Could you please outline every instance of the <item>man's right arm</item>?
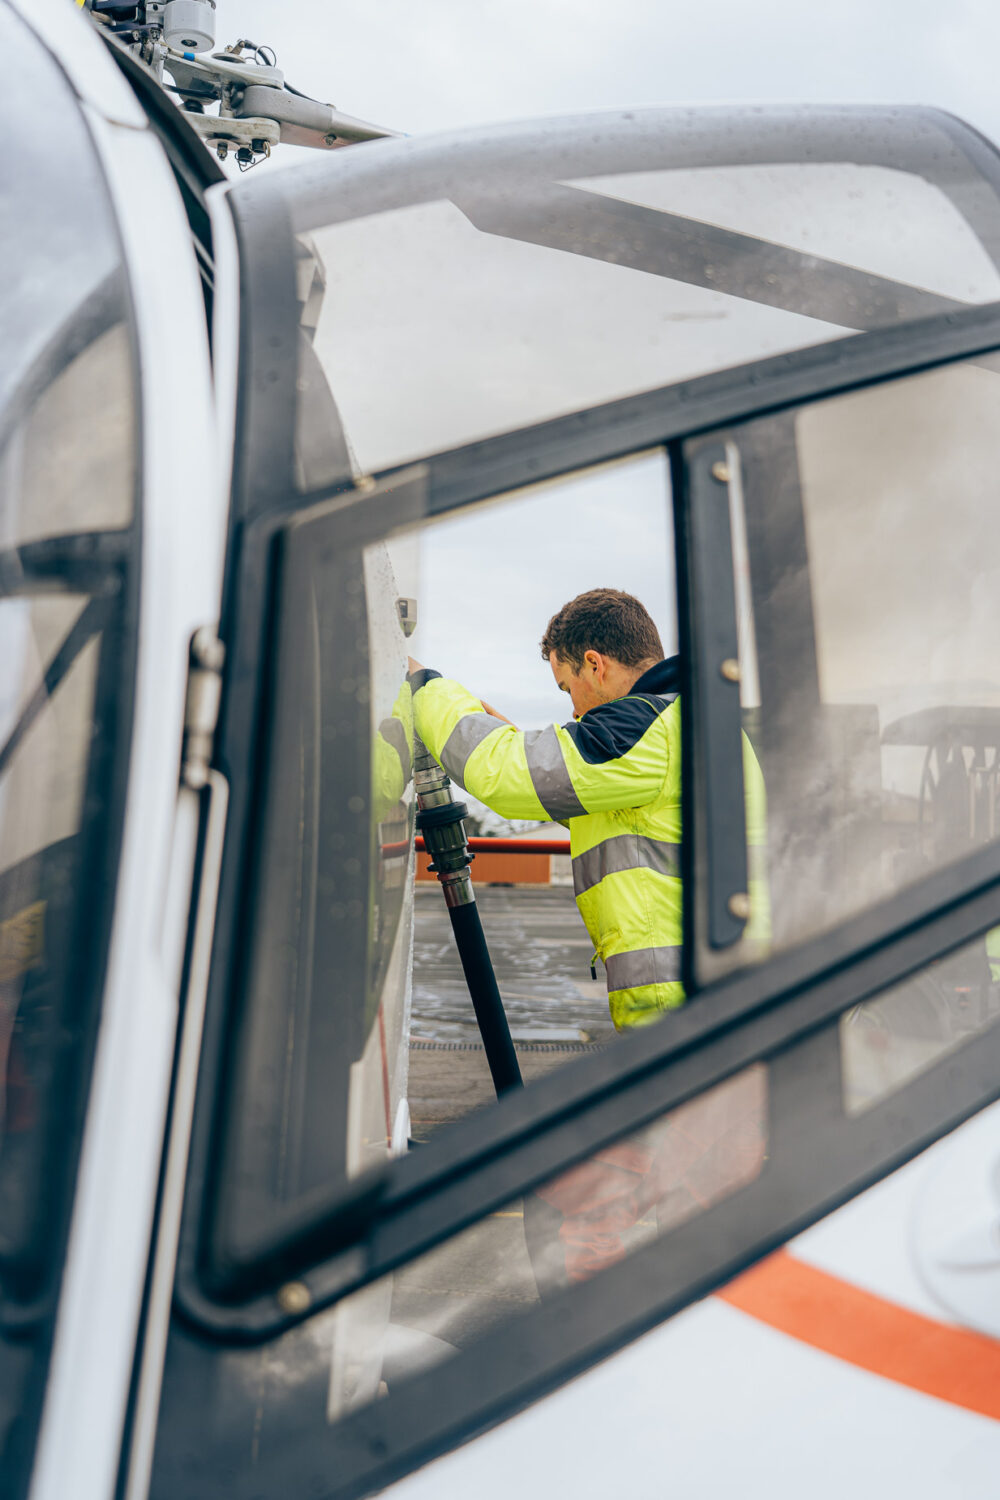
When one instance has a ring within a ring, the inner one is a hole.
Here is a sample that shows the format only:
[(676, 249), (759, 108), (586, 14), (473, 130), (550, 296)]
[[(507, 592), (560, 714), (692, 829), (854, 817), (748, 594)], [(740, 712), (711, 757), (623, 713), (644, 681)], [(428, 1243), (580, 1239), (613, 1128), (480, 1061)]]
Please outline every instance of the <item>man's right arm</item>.
[(579, 753), (570, 730), (554, 725), (540, 730), (522, 731), (483, 712), (481, 700), (456, 682), (422, 668), (411, 674), (415, 731), (455, 782), (504, 817), (562, 821), (592, 811), (639, 806), (653, 799), (662, 787), (666, 769), (663, 744), (600, 764), (587, 763)]
[(426, 668), (411, 673), (415, 732), (455, 782), (504, 817), (544, 820), (550, 816), (537, 795), (524, 752), (524, 735), (512, 725), (484, 712), (481, 700), (456, 682)]

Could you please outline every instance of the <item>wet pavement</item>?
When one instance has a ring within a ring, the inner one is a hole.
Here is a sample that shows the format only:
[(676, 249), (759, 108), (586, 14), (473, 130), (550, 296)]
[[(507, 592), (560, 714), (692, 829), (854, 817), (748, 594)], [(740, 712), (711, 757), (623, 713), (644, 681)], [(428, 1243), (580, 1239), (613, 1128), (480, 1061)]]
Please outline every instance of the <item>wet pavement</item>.
[[(480, 914), (524, 1081), (528, 1084), (577, 1056), (613, 1042), (615, 1034), (609, 1017), (605, 979), (592, 980), (590, 972), (592, 945), (578, 914), (571, 887), (481, 887), (476, 890)], [(493, 1102), (493, 1086), (443, 898), (437, 885), (417, 886), (409, 1094), (412, 1140), (425, 1142), (435, 1130)]]
[[(613, 1038), (603, 971), (596, 981), (591, 976), (592, 945), (578, 912), (571, 887), (514, 887), (486, 886), (475, 890), (481, 918), (514, 1043), (601, 1043)], [(415, 935), (412, 1037), (425, 1041), (476, 1042), (479, 1035), (443, 898), (437, 885), (417, 886)]]

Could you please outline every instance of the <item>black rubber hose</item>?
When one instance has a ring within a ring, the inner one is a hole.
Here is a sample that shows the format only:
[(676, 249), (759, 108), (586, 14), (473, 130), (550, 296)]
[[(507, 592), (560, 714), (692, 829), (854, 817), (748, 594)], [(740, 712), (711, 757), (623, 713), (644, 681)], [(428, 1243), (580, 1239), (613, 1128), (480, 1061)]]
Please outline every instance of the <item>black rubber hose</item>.
[(475, 901), (449, 909), (455, 939), (477, 1020), (497, 1096), (522, 1085), (523, 1081), (483, 931), (477, 905)]

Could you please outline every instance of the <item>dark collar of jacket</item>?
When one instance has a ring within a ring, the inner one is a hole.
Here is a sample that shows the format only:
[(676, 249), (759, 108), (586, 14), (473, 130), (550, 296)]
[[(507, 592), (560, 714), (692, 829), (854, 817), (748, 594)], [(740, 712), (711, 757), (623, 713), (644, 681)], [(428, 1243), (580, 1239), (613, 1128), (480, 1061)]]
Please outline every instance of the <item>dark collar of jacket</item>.
[(630, 690), (630, 694), (649, 693), (659, 696), (676, 696), (680, 690), (680, 659), (678, 654), (661, 661), (641, 675)]
[(589, 764), (601, 764), (627, 755), (669, 703), (677, 696), (680, 684), (679, 657), (675, 656), (659, 663), (641, 676), (624, 697), (600, 704), (589, 710), (580, 718), (564, 725), (581, 757)]

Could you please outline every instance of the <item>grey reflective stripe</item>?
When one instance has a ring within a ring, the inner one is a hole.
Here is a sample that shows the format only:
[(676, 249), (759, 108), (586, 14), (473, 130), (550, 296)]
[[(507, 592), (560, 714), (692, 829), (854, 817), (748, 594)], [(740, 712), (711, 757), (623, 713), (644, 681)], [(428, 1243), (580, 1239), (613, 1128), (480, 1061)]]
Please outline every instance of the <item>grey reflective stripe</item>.
[(472, 753), (492, 732), (505, 727), (503, 721), (483, 712), (463, 715), (449, 736), (441, 752), (440, 761), (448, 775), (465, 791), (464, 773), (467, 762)]
[(404, 726), (398, 718), (390, 717), (380, 723), (378, 731), (384, 740), (395, 750), (400, 762), (404, 779), (404, 783), (409, 781), (411, 773), (412, 763), (411, 753)]
[(545, 729), (525, 732), (523, 738), (528, 769), (536, 795), (551, 819), (560, 819), (584, 815), (586, 810), (575, 792), (555, 726), (550, 726)]
[(615, 835), (572, 859), (572, 865), (575, 894), (579, 895), (595, 886), (608, 875), (641, 868), (648, 868), (666, 876), (680, 877), (681, 846), (677, 843), (669, 842), (635, 834)]
[(638, 988), (642, 986), (660, 983), (672, 983), (681, 981), (681, 945), (636, 950), (609, 956), (605, 962), (609, 992)]

